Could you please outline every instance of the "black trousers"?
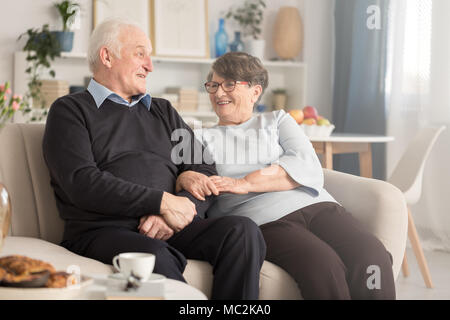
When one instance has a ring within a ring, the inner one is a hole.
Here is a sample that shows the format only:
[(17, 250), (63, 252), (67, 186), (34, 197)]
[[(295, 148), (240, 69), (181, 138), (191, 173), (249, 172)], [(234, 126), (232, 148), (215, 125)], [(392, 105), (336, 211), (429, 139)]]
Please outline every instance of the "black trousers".
[(186, 259), (195, 259), (207, 261), (213, 266), (214, 277), (211, 299), (258, 299), (259, 293), (259, 279), (260, 269), (264, 260), (266, 251), (265, 243), (260, 230), (254, 222), (246, 217), (231, 216), (211, 219), (194, 218), (193, 222), (181, 231), (175, 234), (167, 241), (156, 240), (141, 234), (134, 230), (124, 228), (106, 227), (90, 231), (72, 243), (66, 241), (63, 245), (70, 250), (87, 257), (101, 261), (106, 264), (111, 264), (114, 256), (123, 252), (148, 252), (156, 255), (154, 272), (176, 280), (185, 281), (183, 274), (186, 264)]
[(349, 213), (340, 205), (330, 202), (324, 202), (305, 207), (278, 220), (260, 226), (267, 245), (267, 253), (266, 260), (273, 262), (288, 272), (296, 281), (304, 298), (309, 299), (395, 299), (395, 287), (392, 269), (392, 256), (378, 239), (368, 231)]

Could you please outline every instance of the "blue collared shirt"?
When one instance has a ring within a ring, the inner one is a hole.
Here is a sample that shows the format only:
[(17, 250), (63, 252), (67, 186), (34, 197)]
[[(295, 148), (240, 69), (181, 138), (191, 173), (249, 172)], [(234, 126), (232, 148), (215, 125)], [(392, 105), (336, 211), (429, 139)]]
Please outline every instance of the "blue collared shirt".
[(112, 91), (97, 82), (92, 78), (89, 84), (87, 89), (94, 99), (96, 104), (97, 108), (100, 108), (105, 99), (108, 99), (119, 104), (126, 105), (124, 106), (132, 107), (141, 101), (146, 106), (148, 110), (150, 110), (151, 102), (151, 96), (148, 94), (142, 94), (137, 96), (133, 96), (131, 103), (126, 100)]

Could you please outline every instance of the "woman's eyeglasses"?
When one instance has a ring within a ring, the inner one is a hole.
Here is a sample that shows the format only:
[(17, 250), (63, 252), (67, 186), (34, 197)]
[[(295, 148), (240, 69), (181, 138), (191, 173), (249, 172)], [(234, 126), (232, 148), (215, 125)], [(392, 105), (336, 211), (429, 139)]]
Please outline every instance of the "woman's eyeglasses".
[(237, 84), (245, 85), (249, 85), (250, 82), (242, 81), (238, 81), (228, 80), (221, 83), (220, 83), (213, 81), (206, 82), (204, 85), (207, 92), (213, 94), (217, 92), (219, 87), (220, 85), (225, 92), (230, 92), (234, 90)]

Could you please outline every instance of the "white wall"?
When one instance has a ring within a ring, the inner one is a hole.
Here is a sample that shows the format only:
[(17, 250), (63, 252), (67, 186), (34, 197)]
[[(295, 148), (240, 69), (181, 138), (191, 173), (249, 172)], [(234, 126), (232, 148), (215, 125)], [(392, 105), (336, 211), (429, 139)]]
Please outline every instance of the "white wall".
[[(18, 42), (17, 38), (29, 28), (39, 28), (44, 24), (48, 24), (52, 30), (58, 29), (60, 24), (59, 17), (56, 10), (53, 6), (54, 0), (14, 0), (12, 1), (2, 1), (2, 19), (0, 19), (0, 83), (7, 81), (13, 81), (13, 71), (14, 63), (13, 56), (15, 51), (20, 51), (25, 44), (26, 38)], [(92, 0), (76, 0), (82, 7), (81, 22), (81, 28), (75, 32), (73, 52), (86, 52), (88, 39), (92, 28)]]
[(307, 99), (306, 103), (316, 107), (321, 114), (327, 118), (332, 119), (332, 113), (334, 70), (334, 6), (335, 0), (304, 0), (305, 45), (304, 52), (304, 61), (308, 63), (307, 82)]
[[(307, 88), (307, 97), (306, 104), (317, 107), (320, 113), (331, 118), (332, 85), (333, 73), (333, 16), (334, 0), (266, 0), (267, 6), (263, 31), (263, 36), (267, 41), (266, 57), (271, 58), (276, 56), (270, 45), (272, 41), (272, 31), (277, 11), (280, 6), (295, 6), (299, 9), (304, 25), (304, 49), (298, 58), (305, 61), (308, 65)], [(59, 19), (53, 6), (54, 0), (15, 0), (13, 1), (2, 1), (2, 12), (8, 15), (3, 14), (0, 23), (0, 83), (7, 81), (13, 81), (13, 52), (21, 50), (25, 41), (16, 42), (18, 36), (30, 28), (37, 28), (47, 23), (55, 30), (59, 25)], [(73, 52), (86, 52), (88, 39), (92, 28), (92, 0), (78, 0), (82, 7), (81, 28), (75, 32), (75, 36)], [(209, 0), (209, 28), (211, 40), (217, 27), (219, 17), (223, 15), (231, 5), (242, 3), (243, 0), (224, 1), (220, 0)], [(233, 26), (227, 24), (227, 29), (230, 39), (234, 37)], [(210, 41), (212, 47), (214, 42)]]
[[(269, 59), (277, 56), (275, 52), (271, 47), (272, 39), (272, 32), (278, 8), (282, 6), (294, 6), (298, 8), (303, 21), (304, 33), (304, 42), (303, 49), (298, 58), (308, 64), (307, 83), (306, 104), (314, 106), (318, 109), (321, 114), (330, 119), (332, 114), (333, 81), (334, 65), (334, 0), (266, 0), (267, 6), (264, 17), (265, 23), (263, 30), (263, 37), (267, 42), (265, 57)], [(218, 27), (218, 19), (225, 14), (230, 6), (242, 3), (242, 0), (231, 0), (227, 1), (217, 0), (209, 0), (210, 32), (210, 43), (214, 44), (213, 37)], [(232, 24), (226, 21), (226, 29), (229, 37), (234, 39), (234, 29)]]

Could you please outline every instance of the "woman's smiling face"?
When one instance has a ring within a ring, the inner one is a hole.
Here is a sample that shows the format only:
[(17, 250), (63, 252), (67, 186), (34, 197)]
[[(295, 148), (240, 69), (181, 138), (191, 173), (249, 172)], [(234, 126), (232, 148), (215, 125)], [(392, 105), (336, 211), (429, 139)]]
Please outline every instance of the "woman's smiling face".
[[(237, 84), (232, 92), (225, 92), (220, 84), (216, 93), (209, 93), (211, 103), (215, 112), (219, 118), (219, 125), (236, 125), (244, 122), (250, 119), (252, 115), (254, 105), (258, 99), (262, 91), (261, 85), (250, 86), (247, 84)], [(237, 79), (224, 79), (215, 72), (214, 71), (211, 81), (221, 84), (225, 81), (232, 80), (239, 80)]]

